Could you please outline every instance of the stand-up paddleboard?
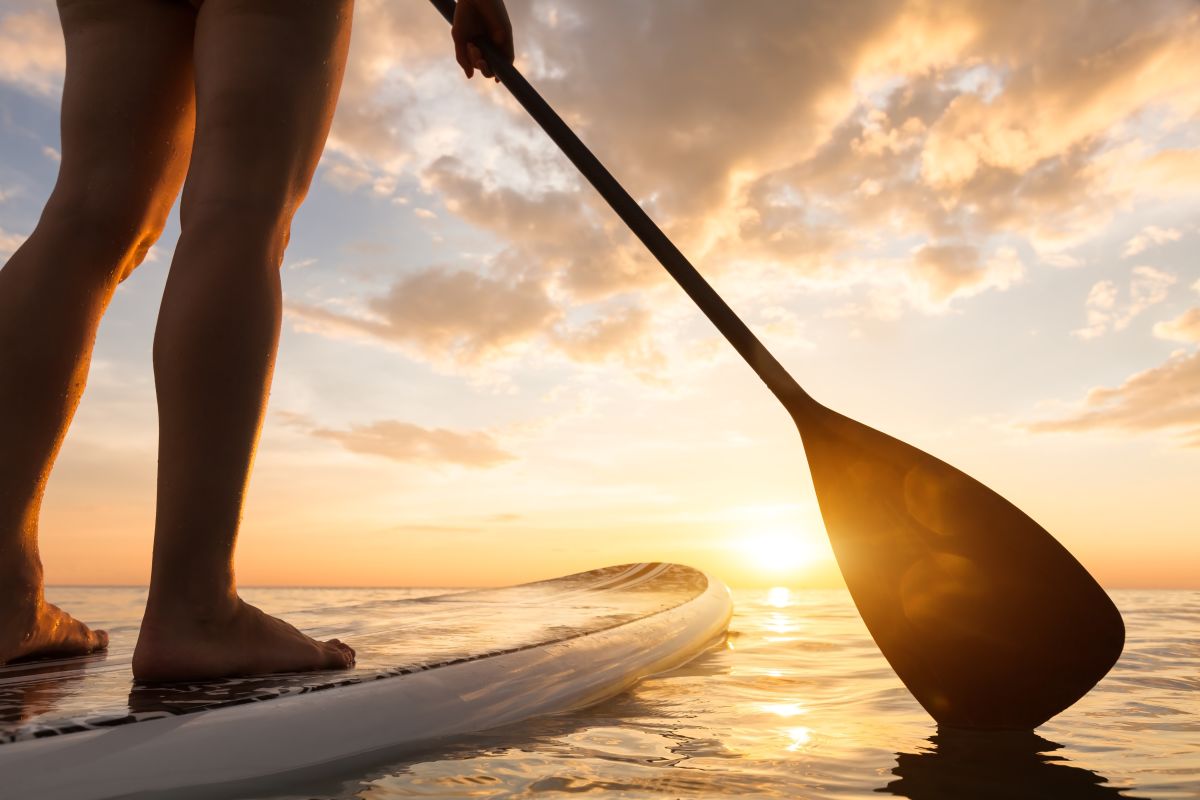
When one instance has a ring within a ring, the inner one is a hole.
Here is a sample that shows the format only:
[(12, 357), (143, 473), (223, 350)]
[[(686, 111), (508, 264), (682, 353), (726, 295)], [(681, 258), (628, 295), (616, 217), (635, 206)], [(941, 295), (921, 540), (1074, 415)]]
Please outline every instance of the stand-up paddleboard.
[(0, 667), (0, 798), (93, 800), (121, 797), (237, 797), (304, 777), (330, 774), (451, 736), (593, 703), (625, 690), (640, 679), (685, 663), (722, 638), (733, 608), (725, 586), (690, 567), (668, 564), (636, 564), (602, 569), (516, 587), (365, 604), (358, 616), (338, 608), (338, 617), (363, 620), (343, 631), (318, 631), (323, 636), (338, 635), (356, 647), (358, 666), (352, 670), (156, 686), (135, 685), (130, 673), (130, 642), (113, 641), (108, 655)]

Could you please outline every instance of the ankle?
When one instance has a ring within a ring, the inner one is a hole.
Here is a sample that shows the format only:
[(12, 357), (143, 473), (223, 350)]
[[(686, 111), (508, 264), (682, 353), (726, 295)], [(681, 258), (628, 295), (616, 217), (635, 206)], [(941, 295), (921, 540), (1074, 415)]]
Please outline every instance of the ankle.
[(197, 593), (168, 590), (156, 590), (152, 587), (148, 598), (142, 625), (176, 627), (182, 625), (205, 627), (225, 625), (236, 615), (241, 605), (241, 600), (232, 588), (227, 592)]
[(6, 602), (12, 603), (22, 598), (40, 599), (42, 595), (44, 571), (38, 554), (20, 546), (11, 548), (0, 547), (0, 596)]

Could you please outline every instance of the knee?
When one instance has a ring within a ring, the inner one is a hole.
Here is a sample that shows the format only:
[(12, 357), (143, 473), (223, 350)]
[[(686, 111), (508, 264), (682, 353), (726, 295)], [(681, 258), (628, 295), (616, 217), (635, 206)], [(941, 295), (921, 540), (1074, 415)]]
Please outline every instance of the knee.
[(290, 238), (291, 221), (298, 203), (290, 192), (269, 190), (262, 187), (241, 187), (235, 191), (223, 192), (185, 193), (180, 210), (182, 231), (180, 248), (192, 243), (201, 248), (211, 248), (214, 242), (236, 262), (241, 257), (277, 268), (281, 265), (284, 253)]
[(85, 256), (80, 259), (65, 259), (66, 263), (82, 263), (110, 273), (116, 269), (118, 280), (122, 280), (143, 261), (150, 248), (162, 234), (169, 211), (169, 204), (149, 202), (146, 198), (124, 196), (119, 193), (99, 193), (86, 190), (56, 188), (45, 208), (38, 226), (39, 230), (65, 246), (78, 248)]

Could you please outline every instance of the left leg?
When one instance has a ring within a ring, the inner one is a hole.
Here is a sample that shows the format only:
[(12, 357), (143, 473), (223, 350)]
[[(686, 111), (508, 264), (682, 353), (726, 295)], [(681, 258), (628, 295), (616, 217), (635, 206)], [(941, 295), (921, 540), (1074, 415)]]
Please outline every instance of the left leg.
[(12, 659), (76, 655), (105, 647), (106, 638), (44, 600), (37, 522), (47, 479), (86, 383), (97, 327), (120, 280), (136, 267), (160, 233), (186, 172), (192, 138), (193, 102), (192, 44), (196, 14), (188, 5), (157, 0), (58, 0), (66, 51), (66, 71), (61, 112), (62, 156), (57, 182), (34, 231), (0, 270), (0, 664)]

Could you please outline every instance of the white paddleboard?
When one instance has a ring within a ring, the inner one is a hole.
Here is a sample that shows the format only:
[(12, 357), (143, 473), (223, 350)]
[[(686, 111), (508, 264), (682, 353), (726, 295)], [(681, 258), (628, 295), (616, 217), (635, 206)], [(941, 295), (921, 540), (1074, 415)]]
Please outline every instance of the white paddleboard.
[(338, 609), (338, 617), (361, 619), (345, 630), (311, 631), (325, 638), (339, 636), (358, 650), (356, 669), (151, 687), (132, 683), (129, 642), (113, 641), (108, 655), (0, 666), (0, 798), (60, 799), (238, 797), (311, 776), (332, 775), (450, 737), (596, 702), (625, 690), (644, 677), (680, 666), (722, 638), (733, 609), (728, 591), (721, 583), (687, 566), (634, 563), (515, 587), (364, 604), (359, 615)]

